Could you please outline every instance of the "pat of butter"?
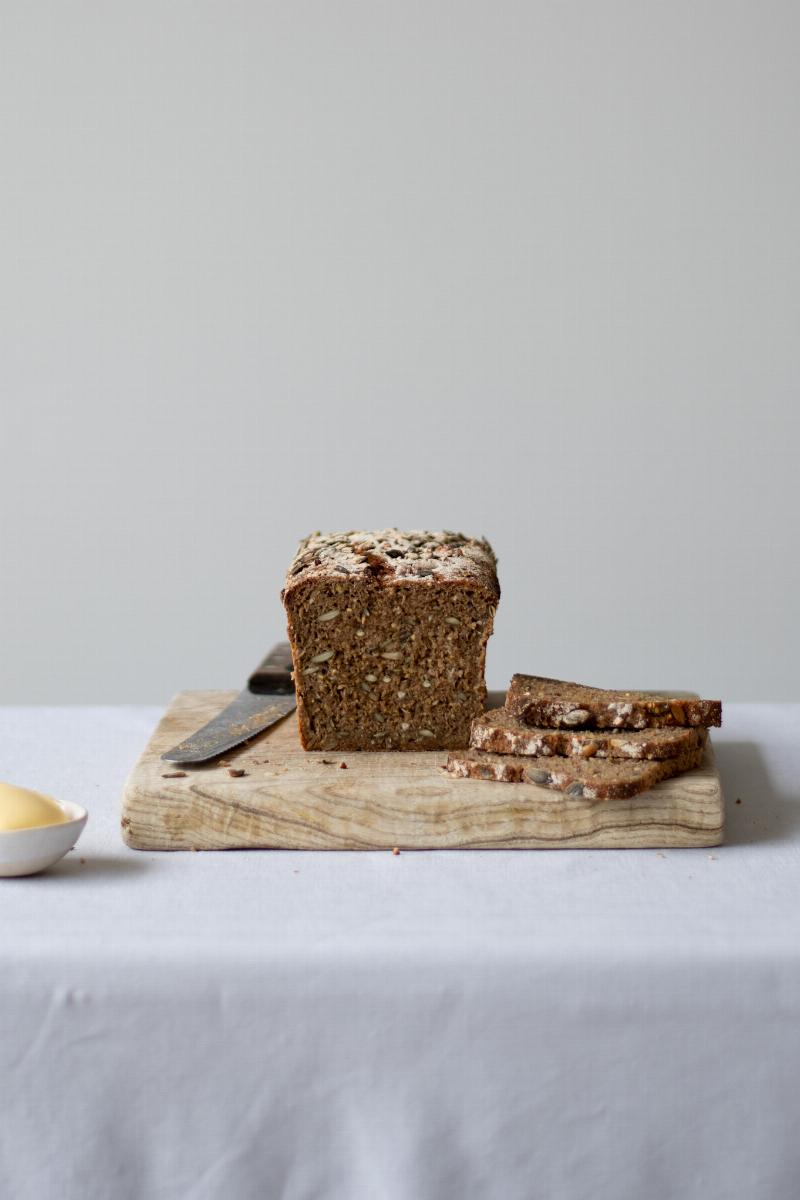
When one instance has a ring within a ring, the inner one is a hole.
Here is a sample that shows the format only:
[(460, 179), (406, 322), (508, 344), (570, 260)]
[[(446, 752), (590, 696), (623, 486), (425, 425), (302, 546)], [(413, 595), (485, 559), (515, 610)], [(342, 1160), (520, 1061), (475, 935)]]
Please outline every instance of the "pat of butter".
[(63, 823), (69, 820), (68, 816), (55, 800), (43, 794), (7, 783), (0, 782), (0, 832), (47, 826)]

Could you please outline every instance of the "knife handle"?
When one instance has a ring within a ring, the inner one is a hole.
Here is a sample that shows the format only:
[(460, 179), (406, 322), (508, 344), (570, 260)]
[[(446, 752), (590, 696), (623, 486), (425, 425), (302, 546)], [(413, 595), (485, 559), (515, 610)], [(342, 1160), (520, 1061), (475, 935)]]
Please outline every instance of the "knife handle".
[(292, 659), (289, 643), (283, 642), (274, 646), (251, 675), (248, 681), (248, 689), (256, 694), (273, 693), (290, 693), (295, 690), (291, 675)]

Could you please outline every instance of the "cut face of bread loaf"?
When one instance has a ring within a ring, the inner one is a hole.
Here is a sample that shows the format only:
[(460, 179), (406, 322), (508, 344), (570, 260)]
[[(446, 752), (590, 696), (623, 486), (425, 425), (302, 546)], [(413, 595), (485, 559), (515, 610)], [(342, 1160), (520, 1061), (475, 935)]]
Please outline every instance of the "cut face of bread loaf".
[(565, 729), (626, 729), (637, 730), (656, 727), (707, 727), (721, 725), (721, 701), (691, 699), (644, 692), (606, 690), (580, 684), (521, 674), (514, 674), (506, 701), (508, 712), (529, 726)]
[(311, 535), (300, 546), (288, 572), (282, 596), (287, 614), (302, 745), (308, 750), (427, 750), (466, 747), (472, 721), (485, 708), (484, 655), (499, 597), (495, 556), (487, 542), (448, 532), (390, 530)]
[(473, 749), (450, 753), (445, 769), (454, 776), (511, 783), (531, 783), (564, 793), (572, 798), (588, 800), (625, 799), (649, 789), (661, 781), (700, 765), (705, 752), (703, 747), (697, 747), (665, 760), (620, 762), (616, 760), (594, 758), (586, 760), (575, 757), (539, 757), (500, 755)]
[(573, 756), (586, 759), (643, 760), (658, 760), (672, 758), (686, 750), (692, 750), (705, 745), (707, 730), (699, 728), (659, 728), (623, 731), (605, 731), (534, 728), (523, 723), (503, 708), (490, 711), (473, 720), (470, 743), (473, 748), (501, 754), (533, 756)]

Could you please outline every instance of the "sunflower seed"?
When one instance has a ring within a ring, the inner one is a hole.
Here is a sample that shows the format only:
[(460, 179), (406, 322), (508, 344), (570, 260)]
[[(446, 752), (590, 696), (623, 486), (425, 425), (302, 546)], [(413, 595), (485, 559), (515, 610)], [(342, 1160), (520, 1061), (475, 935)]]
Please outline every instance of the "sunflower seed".
[(334, 650), (330, 649), (319, 653), (312, 658), (311, 662), (315, 664), (323, 663), (329, 661), (334, 655)]
[(340, 610), (338, 609), (333, 609), (321, 614), (318, 618), (318, 622), (328, 622), (338, 617)]
[(588, 720), (590, 715), (586, 709), (577, 708), (559, 716), (558, 721), (560, 725), (571, 727), (577, 726), (582, 724)]

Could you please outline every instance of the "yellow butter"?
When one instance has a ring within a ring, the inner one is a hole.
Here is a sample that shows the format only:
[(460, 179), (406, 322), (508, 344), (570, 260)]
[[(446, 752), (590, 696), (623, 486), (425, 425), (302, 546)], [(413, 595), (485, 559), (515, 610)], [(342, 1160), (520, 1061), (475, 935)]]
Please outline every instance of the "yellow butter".
[(0, 781), (0, 832), (54, 825), (67, 822), (69, 818), (62, 808), (51, 798), (35, 791)]

